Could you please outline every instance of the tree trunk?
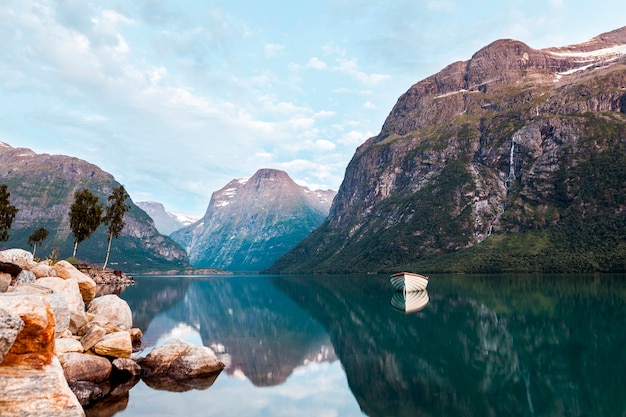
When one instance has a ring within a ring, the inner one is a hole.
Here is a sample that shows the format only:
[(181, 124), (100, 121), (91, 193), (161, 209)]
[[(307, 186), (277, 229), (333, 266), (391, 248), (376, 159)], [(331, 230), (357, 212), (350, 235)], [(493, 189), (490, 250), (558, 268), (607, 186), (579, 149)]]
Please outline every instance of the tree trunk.
[(78, 241), (75, 241), (72, 257), (75, 257), (77, 249)]
[(33, 245), (33, 259), (35, 256), (36, 248), (37, 244), (35, 242)]
[(111, 244), (113, 235), (110, 233), (108, 242), (108, 246), (107, 250), (106, 257), (103, 268), (103, 272), (105, 270), (109, 259)]

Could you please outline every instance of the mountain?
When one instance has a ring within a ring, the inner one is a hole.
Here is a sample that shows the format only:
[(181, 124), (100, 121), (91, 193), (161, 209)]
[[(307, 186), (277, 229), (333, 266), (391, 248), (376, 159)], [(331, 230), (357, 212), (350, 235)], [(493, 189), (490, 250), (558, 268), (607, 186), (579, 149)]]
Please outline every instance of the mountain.
[(146, 212), (153, 220), (156, 228), (162, 235), (169, 235), (173, 232), (191, 224), (198, 220), (187, 217), (174, 214), (166, 211), (164, 206), (160, 203), (152, 201), (146, 202), (137, 202), (136, 205)]
[(260, 169), (251, 178), (234, 179), (221, 189), (213, 193), (205, 215), (201, 220), (172, 234), (172, 238), (186, 248), (191, 264), (195, 267), (211, 267), (234, 271), (258, 271), (269, 266), (277, 259), (304, 238), (323, 222), (328, 212), (332, 199), (336, 193), (330, 190), (322, 191), (312, 191), (305, 187), (297, 185), (285, 172), (271, 169)]
[(626, 142), (626, 27), (600, 35), (582, 44), (536, 50), (516, 40), (498, 40), (478, 51), (468, 61), (458, 62), (417, 83), (398, 99), (378, 134), (359, 147), (348, 166), (343, 181), (324, 224), (266, 271), (271, 273), (395, 271), (405, 269), (435, 272), (569, 272), (626, 270)]
[[(37, 249), (37, 255), (43, 258), (49, 256), (54, 249), (61, 259), (71, 256), (74, 239), (69, 226), (69, 207), (74, 201), (74, 192), (85, 187), (96, 195), (105, 208), (108, 204), (107, 199), (113, 188), (120, 185), (112, 175), (83, 160), (67, 156), (58, 155), (38, 154), (27, 148), (14, 148), (0, 141), (0, 184), (7, 184), (11, 203), (19, 209), (10, 231), (10, 239), (1, 245), (8, 247), (15, 247), (29, 250), (28, 237), (36, 228), (45, 227), (50, 234)], [(125, 217), (125, 226), (120, 236), (112, 242), (109, 266), (129, 272), (170, 269), (181, 269), (189, 266), (186, 253), (171, 239), (162, 235), (157, 231), (151, 218), (131, 201), (127, 201), (131, 207)], [(101, 226), (90, 238), (80, 243), (76, 255), (78, 259), (96, 264), (103, 263), (106, 255), (108, 234), (105, 226)]]

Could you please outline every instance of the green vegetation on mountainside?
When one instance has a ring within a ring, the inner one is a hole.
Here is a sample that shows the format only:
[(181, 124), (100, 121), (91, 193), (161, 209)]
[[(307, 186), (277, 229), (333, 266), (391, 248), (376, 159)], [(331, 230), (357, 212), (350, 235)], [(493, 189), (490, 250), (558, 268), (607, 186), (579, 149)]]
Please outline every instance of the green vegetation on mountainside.
[[(271, 267), (266, 272), (296, 273), (311, 272), (352, 273), (357, 272), (394, 272), (402, 269), (429, 272), (487, 273), (518, 272), (626, 272), (626, 163), (626, 125), (623, 114), (587, 112), (583, 114), (560, 116), (560, 121), (582, 131), (582, 137), (573, 144), (562, 145), (557, 154), (560, 163), (556, 171), (542, 178), (529, 176), (518, 178), (511, 184), (499, 232), (495, 232), (479, 244), (474, 242), (471, 230), (473, 219), (471, 205), (468, 195), (472, 195), (473, 181), (467, 169), (472, 154), (461, 153), (460, 158), (448, 163), (436, 179), (411, 195), (395, 193), (372, 208), (372, 214), (363, 224), (332, 228), (329, 220)], [(505, 116), (480, 120), (480, 128), (475, 130), (467, 117), (460, 117), (442, 130), (433, 131), (433, 135), (408, 152), (405, 160), (416, 158), (417, 154), (441, 146), (441, 142), (481, 140), (483, 146), (497, 146), (504, 142), (500, 135), (512, 135), (521, 125), (515, 112), (507, 111)], [(522, 160), (524, 173), (531, 169), (529, 163)], [(454, 137), (441, 133), (455, 130)], [(480, 129), (481, 138), (475, 137)]]

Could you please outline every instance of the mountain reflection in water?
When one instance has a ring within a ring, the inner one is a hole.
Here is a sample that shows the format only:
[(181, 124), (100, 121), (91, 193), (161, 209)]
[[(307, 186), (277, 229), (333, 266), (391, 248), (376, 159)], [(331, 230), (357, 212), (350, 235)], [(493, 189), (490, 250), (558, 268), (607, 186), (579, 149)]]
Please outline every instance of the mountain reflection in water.
[[(427, 305), (412, 314), (399, 314), (389, 302), (394, 293), (386, 276), (360, 275), (336, 276), (314, 276), (140, 277), (136, 277), (137, 284), (120, 294), (133, 308), (135, 325), (145, 331), (144, 342), (149, 345), (183, 334), (213, 348), (228, 366), (207, 393), (227, 388), (229, 378), (246, 378), (254, 385), (246, 390), (260, 405), (248, 404), (245, 415), (318, 415), (312, 408), (324, 406), (339, 415), (350, 415), (387, 416), (455, 416), (500, 415), (514, 416), (591, 415), (598, 416), (621, 415), (626, 408), (623, 389), (626, 372), (626, 289), (625, 276), (431, 276)], [(277, 411), (286, 405), (267, 399), (269, 387), (279, 387), (307, 374), (296, 370), (326, 363), (331, 366), (310, 368), (318, 379), (300, 387), (300, 397), (324, 391), (319, 372), (335, 372), (338, 358), (349, 387), (343, 406), (327, 395), (306, 403), (301, 397), (299, 405), (310, 404), (311, 409), (291, 409), (288, 414)], [(220, 391), (220, 406), (214, 409), (202, 403), (187, 415), (235, 415), (242, 407), (239, 394)], [(123, 415), (143, 415), (129, 406)], [(142, 401), (132, 389), (130, 403)], [(186, 404), (187, 410), (193, 410), (193, 404)]]

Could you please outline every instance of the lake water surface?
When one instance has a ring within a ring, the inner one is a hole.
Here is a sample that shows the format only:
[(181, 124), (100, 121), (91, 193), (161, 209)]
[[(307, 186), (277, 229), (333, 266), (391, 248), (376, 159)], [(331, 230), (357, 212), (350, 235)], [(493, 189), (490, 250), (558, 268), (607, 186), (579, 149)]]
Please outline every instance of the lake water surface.
[(117, 416), (371, 416), (623, 416), (626, 412), (626, 275), (548, 276), (544, 275), (432, 276), (428, 289), (429, 303), (421, 310), (407, 314), (392, 307), (393, 292), (386, 275), (234, 276), (172, 277), (141, 276), (120, 295), (132, 306), (135, 327), (143, 329), (145, 351), (173, 337), (213, 348), (227, 366), (210, 387), (179, 387), (177, 392), (151, 388), (141, 381), (131, 391), (128, 399), (117, 405)]

